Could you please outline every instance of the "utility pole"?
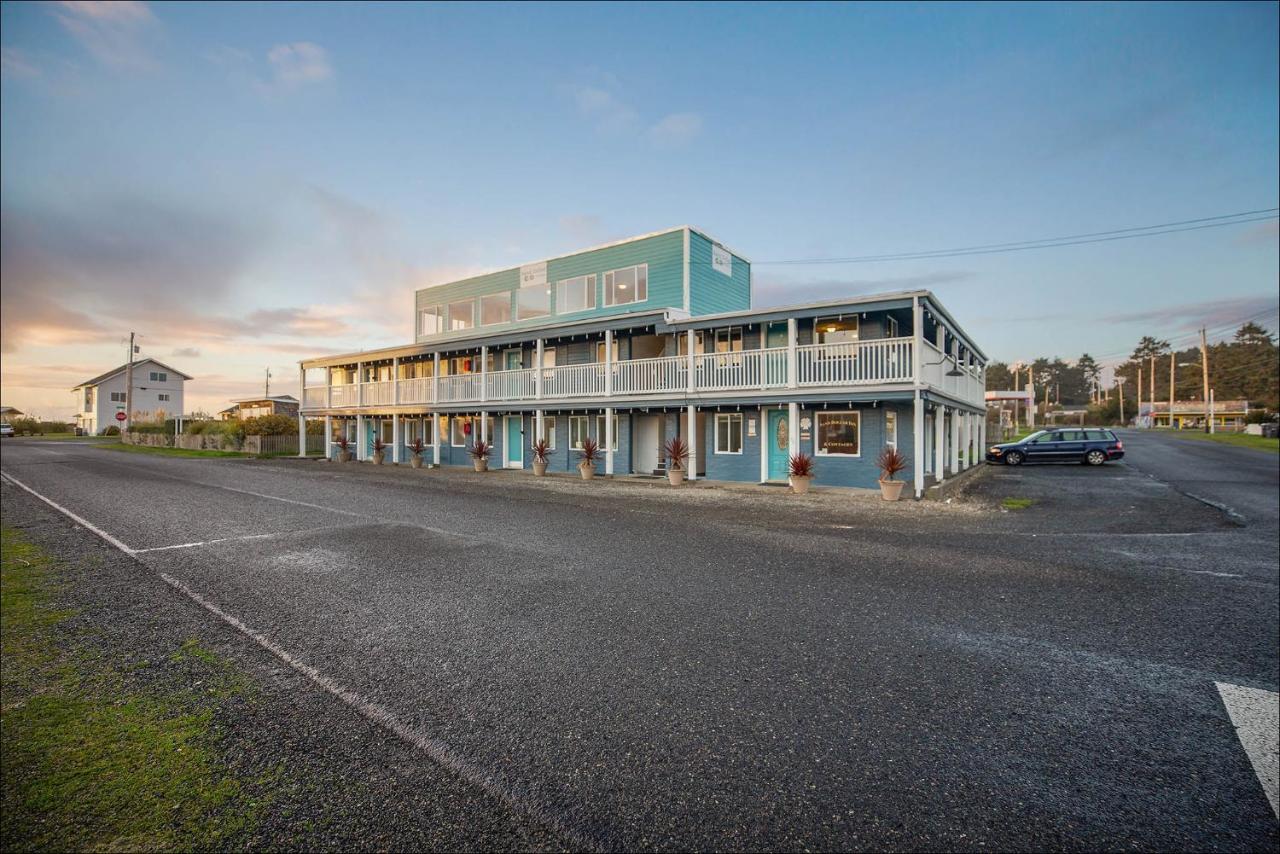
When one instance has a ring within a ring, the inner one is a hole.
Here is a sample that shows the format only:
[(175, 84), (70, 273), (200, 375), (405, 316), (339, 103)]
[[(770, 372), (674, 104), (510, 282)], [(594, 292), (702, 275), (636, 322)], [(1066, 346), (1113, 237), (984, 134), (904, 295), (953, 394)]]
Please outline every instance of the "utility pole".
[(128, 432), (131, 427), (132, 409), (133, 374), (133, 358), (135, 351), (135, 333), (131, 331), (130, 335), (126, 375), (125, 406), (125, 413), (126, 417), (123, 423), (125, 432)]
[(1208, 432), (1213, 435), (1216, 431), (1213, 419), (1214, 413), (1214, 389), (1210, 388), (1208, 399), (1209, 404), (1208, 408), (1209, 416), (1209, 421)]
[(1169, 427), (1172, 429), (1174, 425), (1173, 416), (1175, 393), (1175, 388), (1176, 354), (1171, 351), (1170, 356), (1169, 404)]
[(1212, 410), (1210, 399), (1209, 374), (1206, 333), (1203, 327), (1200, 331), (1200, 344), (1202, 368), (1202, 376), (1203, 394), (1205, 405), (1205, 416), (1206, 420), (1205, 433), (1211, 432)]
[(1142, 368), (1139, 360), (1137, 371), (1136, 396), (1136, 419), (1135, 426), (1140, 429), (1142, 428), (1141, 417), (1141, 407), (1142, 375)]
[(1125, 423), (1124, 414), (1124, 404), (1123, 387), (1124, 377), (1117, 376), (1116, 379), (1116, 385), (1119, 404), (1119, 415), (1120, 425), (1123, 427)]
[(270, 395), (269, 390), (269, 386), (271, 375), (269, 366), (265, 371), (264, 397), (269, 399)]

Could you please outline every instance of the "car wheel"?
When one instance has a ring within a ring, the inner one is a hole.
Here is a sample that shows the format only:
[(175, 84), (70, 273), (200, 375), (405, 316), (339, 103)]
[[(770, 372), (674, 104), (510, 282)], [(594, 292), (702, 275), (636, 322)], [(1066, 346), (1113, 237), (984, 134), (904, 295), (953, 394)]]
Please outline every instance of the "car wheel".
[(1005, 461), (1006, 465), (1017, 466), (1023, 462), (1024, 456), (1022, 452), (1014, 450), (1007, 453), (1005, 457)]
[(1105, 452), (1096, 449), (1090, 451), (1085, 455), (1084, 462), (1089, 465), (1094, 466), (1099, 466), (1104, 464), (1107, 458)]

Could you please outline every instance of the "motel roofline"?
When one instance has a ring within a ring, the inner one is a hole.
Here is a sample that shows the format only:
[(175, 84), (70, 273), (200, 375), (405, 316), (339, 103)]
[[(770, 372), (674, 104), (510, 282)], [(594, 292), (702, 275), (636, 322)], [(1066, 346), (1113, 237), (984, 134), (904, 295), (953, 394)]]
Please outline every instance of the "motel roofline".
[[(553, 319), (516, 328), (507, 327), (488, 333), (441, 336), (433, 341), (321, 356), (298, 361), (302, 369), (330, 367), (358, 362), (373, 362), (424, 355), (440, 351), (464, 350), (527, 341), (550, 332), (557, 338), (635, 327), (654, 326), (656, 331), (675, 332), (690, 329), (753, 323), (766, 323), (791, 317), (815, 317), (826, 314), (850, 313), (908, 307), (917, 296), (927, 310), (942, 318), (956, 336), (985, 362), (987, 356), (941, 305), (936, 296), (927, 288), (778, 306), (754, 308), (728, 312), (692, 316), (682, 309), (673, 307), (630, 312), (611, 316), (566, 321)], [(665, 234), (677, 228), (655, 234)]]

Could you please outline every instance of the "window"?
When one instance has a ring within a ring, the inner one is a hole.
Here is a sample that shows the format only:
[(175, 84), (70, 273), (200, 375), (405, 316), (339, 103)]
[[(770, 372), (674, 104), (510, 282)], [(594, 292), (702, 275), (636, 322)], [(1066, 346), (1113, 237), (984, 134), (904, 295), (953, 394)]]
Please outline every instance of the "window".
[[(602, 341), (596, 343), (596, 362), (601, 363), (606, 362), (605, 353), (605, 343)], [(619, 340), (615, 338), (613, 341), (612, 352), (612, 362), (619, 362)]]
[(384, 444), (391, 444), (393, 440), (393, 422), (389, 419), (384, 419), (379, 422), (379, 437)]
[(403, 441), (406, 446), (412, 446), (415, 440), (418, 439), (421, 432), (421, 422), (417, 419), (403, 419)]
[(169, 402), (171, 398), (170, 399), (170, 394), (165, 393), (161, 393), (157, 395), (160, 402)]
[(1084, 441), (1085, 439), (1084, 431), (1076, 430), (1069, 431), (1063, 431), (1059, 437), (1059, 441), (1070, 442), (1075, 442)]
[(886, 326), (886, 337), (893, 338), (900, 337), (900, 329), (898, 320), (894, 317), (888, 315)]
[(163, 372), (150, 372), (149, 377), (150, 381), (155, 382), (167, 382), (167, 373)]
[(715, 330), (715, 352), (721, 353), (726, 352), (737, 352), (743, 350), (743, 338), (741, 326)]
[(574, 449), (581, 449), (583, 445), (583, 441), (588, 437), (588, 416), (569, 416), (569, 435), (570, 447)]
[(822, 455), (860, 456), (860, 422), (859, 413), (855, 411), (846, 412), (819, 412), (816, 417), (817, 431), (817, 454)]
[(638, 266), (607, 272), (604, 281), (606, 305), (623, 305), (647, 300), (647, 263)]
[(448, 327), (450, 331), (466, 330), (475, 327), (475, 303), (474, 299), (469, 299), (448, 303)]
[(884, 442), (886, 446), (897, 448), (897, 411), (886, 410), (884, 415), (885, 437)]
[(818, 343), (839, 343), (856, 342), (859, 338), (859, 317), (855, 315), (850, 317), (820, 318), (814, 322)]
[(447, 418), (450, 435), (450, 443), (452, 447), (465, 447), (467, 443), (464, 428), (467, 419), (460, 416), (451, 416)]
[(716, 414), (715, 454), (742, 454), (743, 417), (741, 414)]
[(438, 334), (444, 331), (442, 311), (438, 304), (420, 309), (419, 316), (419, 334), (424, 336)]
[(550, 298), (551, 290), (544, 282), (520, 288), (516, 293), (516, 311), (518, 320), (523, 320), (548, 316), (550, 312)]
[(1094, 441), (1113, 441), (1113, 437), (1106, 431), (1102, 430), (1089, 430), (1085, 432), (1087, 440)]
[(555, 450), (556, 446), (556, 419), (553, 415), (552, 417), (544, 416), (544, 437), (550, 450)]
[(110, 392), (110, 400), (113, 402), (117, 402), (122, 403), (126, 402), (126, 396), (125, 392)]
[(592, 274), (558, 281), (556, 285), (556, 313), (561, 314), (585, 311), (595, 307), (596, 276)]
[(511, 292), (502, 292), (504, 293), (487, 295), (480, 297), (481, 325), (489, 325), (511, 322)]
[[(596, 417), (597, 423), (597, 442), (600, 448), (605, 449), (606, 427), (605, 416), (601, 415)], [(618, 451), (619, 445), (619, 416), (615, 413), (612, 417), (613, 422), (612, 451)]]

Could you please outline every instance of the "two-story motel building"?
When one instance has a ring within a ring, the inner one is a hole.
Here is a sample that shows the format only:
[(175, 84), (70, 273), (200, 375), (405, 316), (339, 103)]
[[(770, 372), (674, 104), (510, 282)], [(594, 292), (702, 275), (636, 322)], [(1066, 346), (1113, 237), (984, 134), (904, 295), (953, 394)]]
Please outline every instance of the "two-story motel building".
[(550, 469), (572, 471), (584, 438), (594, 438), (604, 452), (604, 474), (654, 474), (665, 468), (662, 446), (677, 435), (690, 446), (689, 477), (752, 482), (786, 482), (789, 457), (801, 452), (814, 455), (819, 485), (876, 487), (878, 453), (892, 444), (908, 457), (915, 492), (984, 458), (984, 355), (931, 292), (921, 290), (863, 296), (791, 306), (754, 308), (750, 261), (694, 227), (682, 226), (420, 290), (416, 294), (414, 344), (301, 361), (302, 408), (298, 419), (323, 417), (331, 455), (338, 435), (346, 435), (359, 459), (371, 459), (375, 437), (382, 440), (392, 461), (408, 461), (408, 448), (421, 438), (428, 463), (469, 466), (468, 446), (478, 437), (494, 445), (491, 466), (530, 468), (532, 441), (543, 436), (554, 449)]

